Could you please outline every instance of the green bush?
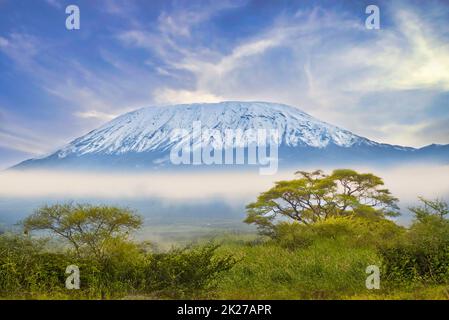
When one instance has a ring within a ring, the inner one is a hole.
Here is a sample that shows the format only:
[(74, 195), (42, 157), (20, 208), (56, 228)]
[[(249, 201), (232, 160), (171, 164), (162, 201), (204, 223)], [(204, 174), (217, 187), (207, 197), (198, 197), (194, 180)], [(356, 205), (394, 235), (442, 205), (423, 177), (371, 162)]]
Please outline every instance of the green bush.
[[(109, 299), (119, 298), (130, 295), (149, 295), (153, 297), (174, 297), (191, 298), (204, 294), (206, 290), (213, 289), (215, 279), (219, 274), (232, 268), (237, 261), (229, 255), (216, 255), (217, 246), (209, 244), (190, 248), (176, 249), (167, 252), (154, 254), (141, 244), (117, 240), (114, 244), (110, 243), (105, 250), (108, 254), (101, 260), (94, 257), (79, 257), (71, 251), (50, 252), (45, 240), (32, 239), (26, 236), (6, 234), (0, 236), (0, 296), (6, 297), (29, 298), (44, 298), (48, 297), (66, 299), (88, 298), (93, 299)], [(66, 275), (66, 267), (73, 264), (78, 266), (80, 271), (80, 290), (69, 290), (65, 288)]]
[(46, 242), (45, 240), (32, 240), (29, 238), (18, 235), (10, 234), (0, 235), (0, 293), (3, 295), (30, 295), (40, 292), (60, 292), (65, 282), (64, 277), (65, 269), (70, 263), (67, 256), (63, 254), (46, 252), (44, 249)]
[(382, 247), (381, 252), (384, 263), (385, 272), (389, 280), (397, 283), (417, 281), (423, 281), (434, 284), (449, 283), (449, 221), (437, 216), (429, 216), (425, 218), (414, 222), (407, 233), (398, 242)]
[(343, 241), (347, 241), (349, 246), (360, 246), (376, 248), (383, 244), (393, 241), (402, 235), (405, 231), (405, 229), (386, 219), (380, 218), (365, 218), (351, 216), (347, 217), (333, 217), (323, 221), (318, 222), (312, 225), (306, 225), (295, 222), (291, 223), (285, 222), (279, 223), (275, 228), (274, 240), (283, 247), (292, 249), (305, 248), (309, 246), (316, 241), (323, 239), (330, 239)]
[(175, 249), (167, 253), (163, 253), (153, 254), (145, 271), (146, 290), (152, 292), (158, 292), (160, 295), (175, 298), (181, 298), (192, 297), (204, 294), (205, 290), (213, 289), (215, 283), (214, 281), (219, 274), (230, 269), (235, 265), (236, 261), (231, 255), (216, 256), (217, 245), (209, 244), (197, 247), (181, 249)]

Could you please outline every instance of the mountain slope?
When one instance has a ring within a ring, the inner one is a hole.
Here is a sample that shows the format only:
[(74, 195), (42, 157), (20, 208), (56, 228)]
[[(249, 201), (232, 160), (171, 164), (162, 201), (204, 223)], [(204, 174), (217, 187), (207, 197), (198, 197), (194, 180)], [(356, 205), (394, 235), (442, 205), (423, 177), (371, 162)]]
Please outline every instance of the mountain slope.
[[(218, 141), (226, 136), (227, 130), (241, 130), (245, 132), (255, 132), (259, 129), (274, 129), (279, 131), (279, 153), (280, 163), (284, 166), (294, 166), (301, 163), (331, 163), (336, 165), (342, 163), (388, 163), (399, 161), (435, 160), (448, 162), (448, 147), (418, 149), (377, 143), (317, 119), (295, 108), (286, 105), (262, 102), (222, 102), (210, 104), (187, 104), (171, 106), (143, 108), (123, 115), (75, 140), (49, 156), (25, 161), (15, 167), (16, 169), (27, 168), (158, 168), (170, 166), (169, 153), (173, 147), (189, 144), (194, 150), (201, 145), (209, 144), (218, 149), (233, 148), (232, 144), (221, 145)], [(218, 135), (205, 137), (195, 140), (195, 126), (201, 125), (201, 130), (214, 129)], [(184, 130), (174, 137), (173, 132), (180, 129)], [(248, 143), (250, 134), (240, 143)]]

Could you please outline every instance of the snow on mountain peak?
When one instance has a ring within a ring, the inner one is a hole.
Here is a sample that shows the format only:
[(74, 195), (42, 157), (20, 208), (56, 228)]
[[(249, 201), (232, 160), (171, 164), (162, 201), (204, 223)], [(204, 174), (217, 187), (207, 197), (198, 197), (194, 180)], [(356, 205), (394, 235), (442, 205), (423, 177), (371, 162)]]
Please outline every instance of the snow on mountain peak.
[(349, 147), (355, 144), (365, 143), (370, 144), (375, 143), (353, 134), (348, 131), (321, 121), (296, 108), (281, 104), (262, 102), (246, 102), (229, 101), (217, 103), (199, 103), (157, 107), (148, 107), (124, 114), (107, 123), (101, 127), (73, 141), (56, 153), (60, 159), (70, 155), (99, 154), (123, 154), (129, 152), (167, 151), (173, 144), (171, 133), (177, 129), (184, 129), (191, 132), (193, 122), (201, 122), (202, 128), (219, 130), (223, 135), (226, 129), (237, 130), (277, 129), (282, 140), (281, 144), (289, 147), (304, 146), (323, 148), (331, 144), (343, 147)]

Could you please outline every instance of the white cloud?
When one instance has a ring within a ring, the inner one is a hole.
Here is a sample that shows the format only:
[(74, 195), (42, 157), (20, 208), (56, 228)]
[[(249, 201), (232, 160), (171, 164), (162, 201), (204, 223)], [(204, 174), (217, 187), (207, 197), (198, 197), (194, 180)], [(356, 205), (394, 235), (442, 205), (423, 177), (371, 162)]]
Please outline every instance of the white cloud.
[(162, 32), (179, 36), (190, 36), (190, 30), (188, 24), (192, 22), (192, 17), (184, 16), (181, 21), (176, 21), (172, 16), (167, 14), (164, 12), (158, 17), (159, 28)]
[(76, 114), (75, 115), (81, 118), (91, 118), (98, 119), (102, 121), (106, 121), (111, 120), (119, 115), (115, 114), (112, 114), (101, 112), (94, 110), (87, 111), (79, 112), (74, 113)]
[(0, 48), (5, 48), (9, 45), (9, 41), (7, 39), (0, 36)]
[(443, 90), (449, 90), (449, 43), (438, 38), (438, 30), (435, 30), (426, 24), (417, 14), (406, 11), (399, 11), (397, 17), (400, 24), (400, 28), (404, 36), (406, 36), (412, 50), (409, 55), (404, 51), (405, 59), (398, 56), (395, 60), (398, 62), (398, 69), (395, 81), (391, 84), (401, 89), (426, 88), (439, 88)]
[[(393, 12), (394, 25), (385, 27), (378, 31), (365, 29), (363, 22), (351, 17), (320, 9), (298, 12), (295, 19), (280, 17), (271, 28), (239, 43), (229, 53), (211, 52), (208, 48), (196, 47), (179, 49), (176, 42), (171, 38), (169, 43), (159, 42), (164, 63), (176, 69), (193, 73), (195, 81), (186, 88), (177, 90), (167, 87), (156, 90), (156, 98), (165, 97), (167, 102), (179, 102), (180, 98), (186, 97), (190, 101), (205, 97), (207, 101), (215, 101), (215, 97), (225, 100), (269, 100), (295, 105), (320, 118), (352, 130), (359, 134), (384, 142), (416, 146), (432, 142), (433, 136), (422, 137), (419, 130), (429, 125), (429, 119), (423, 118), (404, 124), (401, 114), (410, 110), (410, 102), (422, 117), (427, 116), (424, 112), (435, 96), (449, 89), (449, 44), (441, 35), (448, 31), (447, 25), (439, 29), (411, 9), (398, 7)], [(368, 112), (363, 104), (363, 98), (368, 94), (382, 98), (386, 92), (396, 92), (404, 100), (395, 102), (396, 108), (383, 108), (384, 113)], [(407, 90), (428, 90), (431, 97), (419, 105), (407, 97)], [(176, 55), (166, 54), (170, 49), (176, 51)], [(278, 55), (269, 55), (277, 49)], [(140, 44), (149, 43), (144, 41), (140, 38)]]
[(245, 1), (234, 1), (222, 0), (220, 1), (204, 1), (196, 3), (192, 2), (187, 6), (183, 6), (179, 8), (176, 8), (170, 12), (163, 11), (158, 18), (158, 30), (163, 34), (167, 36), (172, 36), (191, 37), (192, 28), (210, 19), (219, 12), (241, 6), (247, 2)]
[(13, 32), (9, 34), (7, 38), (0, 36), (0, 51), (7, 55), (11, 59), (19, 65), (23, 67), (29, 65), (34, 57), (36, 56), (40, 49), (40, 45), (39, 40), (35, 37), (29, 34)]
[[(0, 109), (0, 146), (7, 149), (21, 151), (30, 154), (37, 155), (45, 153), (51, 150), (51, 146), (47, 142), (49, 137), (45, 135), (36, 134), (35, 130), (30, 129), (20, 124), (24, 123), (24, 118), (16, 117), (10, 112), (6, 111), (4, 107)], [(58, 138), (53, 138), (53, 141), (57, 143), (62, 143)]]
[[(106, 62), (114, 66), (117, 70), (109, 68), (98, 70), (90, 69), (74, 59), (60, 54), (55, 55), (50, 49), (51, 42), (23, 33), (12, 33), (5, 37), (0, 37), (0, 51), (12, 59), (20, 70), (34, 80), (36, 85), (52, 96), (61, 100), (60, 108), (64, 108), (67, 112), (65, 119), (71, 125), (63, 126), (43, 126), (35, 127), (34, 133), (24, 137), (19, 133), (30, 123), (31, 119), (21, 121), (9, 116), (9, 124), (14, 125), (7, 136), (3, 134), (1, 144), (13, 150), (19, 150), (35, 154), (42, 154), (49, 150), (53, 150), (62, 144), (59, 139), (63, 139), (65, 143), (74, 137), (73, 130), (76, 124), (79, 135), (96, 127), (111, 119), (116, 115), (148, 105), (152, 98), (150, 87), (154, 77), (140, 67), (128, 64), (124, 61), (114, 61), (113, 53), (109, 56), (103, 52), (103, 57)], [(40, 137), (36, 142), (31, 137)], [(15, 113), (13, 108), (10, 113)], [(80, 119), (74, 119), (72, 115)], [(41, 140), (46, 142), (41, 144)]]
[(45, 0), (49, 5), (54, 7), (58, 9), (61, 9), (62, 7), (62, 3), (58, 0)]
[(162, 88), (155, 91), (154, 96), (155, 101), (159, 104), (196, 103), (202, 103), (218, 102), (223, 101), (223, 98), (212, 94), (207, 92), (196, 91), (184, 90), (179, 90), (166, 88)]
[(37, 155), (45, 153), (48, 148), (43, 141), (37, 141), (29, 137), (23, 137), (19, 136), (15, 133), (4, 132), (0, 132), (0, 147), (21, 151), (23, 152)]

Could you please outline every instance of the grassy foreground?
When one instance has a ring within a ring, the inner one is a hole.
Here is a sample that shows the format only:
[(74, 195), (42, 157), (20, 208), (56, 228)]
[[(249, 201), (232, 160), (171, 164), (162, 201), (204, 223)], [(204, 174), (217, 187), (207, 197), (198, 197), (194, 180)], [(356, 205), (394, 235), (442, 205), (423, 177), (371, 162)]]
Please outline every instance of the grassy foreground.
[[(383, 185), (382, 179), (372, 174), (361, 173), (348, 169), (337, 169), (329, 175), (319, 170), (310, 173), (299, 171), (297, 179), (277, 182), (271, 189), (259, 195), (256, 201), (248, 205), (246, 223), (256, 225), (260, 233), (251, 235), (233, 234), (213, 238), (197, 239), (196, 243), (163, 250), (153, 243), (135, 241), (129, 236), (142, 228), (143, 219), (132, 210), (124, 208), (69, 203), (42, 207), (23, 221), (19, 232), (0, 234), (0, 298), (25, 299), (331, 299), (449, 299), (449, 205), (441, 200), (420, 199), (423, 205), (409, 209), (416, 215), (412, 225), (407, 229), (386, 218), (399, 215), (398, 200)], [(43, 233), (53, 235), (48, 238), (43, 237)]]
[(449, 299), (449, 285), (423, 281), (417, 279), (403, 282), (399, 284), (392, 281), (382, 281), (382, 271), (380, 290), (368, 290), (365, 285), (365, 281), (368, 275), (365, 271), (367, 265), (375, 264), (382, 266), (382, 257), (375, 249), (367, 247), (357, 247), (344, 242), (345, 241), (320, 240), (306, 248), (291, 250), (272, 243), (253, 245), (244, 245), (240, 243), (229, 243), (224, 245), (222, 250), (227, 253), (232, 252), (243, 259), (238, 265), (222, 276), (215, 292), (217, 298), (226, 299)]
[[(69, 251), (43, 240), (15, 234), (4, 234), (0, 236), (0, 286), (2, 299), (169, 299), (176, 298), (199, 299), (449, 299), (449, 226), (447, 220), (431, 219), (425, 222), (418, 222), (406, 229), (386, 220), (375, 221), (356, 218), (336, 218), (308, 227), (293, 223), (285, 223), (280, 227), (276, 239), (250, 234), (227, 234), (209, 240), (203, 239), (188, 248), (158, 252), (150, 245), (143, 243), (127, 243), (113, 249), (115, 253), (102, 262), (87, 257), (79, 258)], [(68, 290), (65, 286), (67, 265), (76, 264), (80, 269), (81, 285), (79, 290)], [(367, 289), (365, 283), (369, 274), (365, 273), (367, 265), (378, 265), (380, 269), (380, 289)]]

